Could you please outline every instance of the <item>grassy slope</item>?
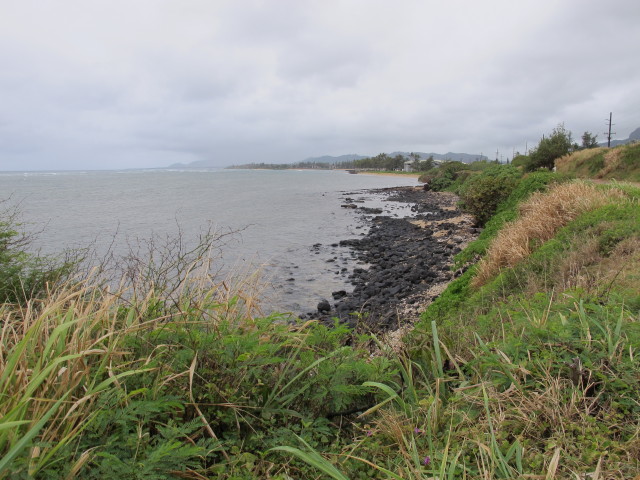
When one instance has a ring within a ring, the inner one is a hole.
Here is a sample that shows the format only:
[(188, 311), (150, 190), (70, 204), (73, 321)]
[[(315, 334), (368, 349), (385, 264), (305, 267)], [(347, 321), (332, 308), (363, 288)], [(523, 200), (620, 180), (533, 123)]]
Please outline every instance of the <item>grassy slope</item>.
[[(513, 266), (505, 266), (480, 286), (473, 286), (478, 267), (473, 267), (453, 283), (425, 313), (424, 323), (414, 330), (409, 344), (418, 358), (433, 345), (432, 326), (437, 325), (451, 371), (444, 379), (452, 388), (449, 417), (453, 426), (447, 433), (448, 442), (457, 442), (471, 463), (478, 462), (478, 447), (483, 444), (492, 450), (494, 463), (513, 449), (522, 449), (521, 469), (516, 462), (510, 462), (511, 474), (557, 472), (561, 478), (595, 472), (606, 472), (607, 478), (628, 478), (638, 471), (640, 404), (637, 399), (640, 387), (637, 353), (640, 343), (640, 252), (640, 189), (623, 186), (624, 194), (610, 186), (588, 187), (609, 200), (597, 203), (570, 219), (549, 238), (540, 241), (530, 236), (529, 253)], [(493, 247), (504, 218), (513, 219), (518, 214), (507, 202), (476, 243), (460, 255), (460, 261), (467, 261), (472, 255), (483, 255)], [(553, 192), (540, 198), (552, 205)]]
[(636, 182), (640, 182), (640, 143), (624, 145), (609, 149), (604, 147), (579, 151), (556, 160), (556, 168), (558, 172), (570, 173), (579, 178), (592, 178)]

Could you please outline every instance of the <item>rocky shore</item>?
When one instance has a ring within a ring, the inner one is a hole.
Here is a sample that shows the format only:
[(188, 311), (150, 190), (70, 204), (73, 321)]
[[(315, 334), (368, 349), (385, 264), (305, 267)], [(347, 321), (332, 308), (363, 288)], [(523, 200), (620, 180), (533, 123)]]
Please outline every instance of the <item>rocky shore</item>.
[(331, 293), (333, 298), (323, 299), (318, 303), (317, 311), (308, 313), (301, 318), (316, 318), (329, 323), (336, 317), (342, 322), (368, 330), (379, 331), (396, 330), (417, 319), (421, 311), (442, 291), (444, 287), (457, 273), (451, 270), (453, 256), (479, 233), (472, 216), (462, 213), (457, 207), (457, 197), (450, 193), (425, 191), (420, 187), (396, 187), (375, 191), (386, 196), (387, 202), (398, 202), (410, 205), (411, 216), (395, 217), (391, 215), (393, 208), (391, 203), (389, 208), (375, 209), (358, 206), (346, 195), (344, 207), (353, 209), (356, 214), (363, 215), (371, 225), (368, 233), (361, 238), (340, 241), (339, 246), (349, 248), (358, 265), (351, 273), (349, 279), (354, 289), (350, 292), (344, 290)]

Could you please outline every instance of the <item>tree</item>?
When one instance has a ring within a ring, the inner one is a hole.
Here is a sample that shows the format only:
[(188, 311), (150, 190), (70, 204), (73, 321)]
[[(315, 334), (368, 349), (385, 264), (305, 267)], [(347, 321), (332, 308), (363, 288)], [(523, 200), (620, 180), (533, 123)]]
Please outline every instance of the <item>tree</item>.
[(542, 168), (553, 170), (555, 160), (569, 153), (573, 150), (572, 139), (572, 133), (565, 128), (563, 124), (559, 124), (552, 132), (549, 137), (543, 137), (537, 146), (530, 152), (529, 161), (525, 168), (528, 171), (533, 171)]
[(426, 159), (419, 162), (418, 163), (418, 167), (419, 171), (428, 171), (435, 167), (435, 162), (432, 154)]
[(403, 155), (399, 154), (398, 154), (390, 160), (387, 165), (386, 169), (392, 171), (398, 170), (402, 170), (404, 166), (404, 161), (405, 163), (406, 159)]
[(592, 135), (589, 131), (585, 131), (581, 138), (582, 138), (582, 143), (581, 148), (583, 149), (587, 149), (594, 148), (598, 147), (597, 136), (598, 135)]

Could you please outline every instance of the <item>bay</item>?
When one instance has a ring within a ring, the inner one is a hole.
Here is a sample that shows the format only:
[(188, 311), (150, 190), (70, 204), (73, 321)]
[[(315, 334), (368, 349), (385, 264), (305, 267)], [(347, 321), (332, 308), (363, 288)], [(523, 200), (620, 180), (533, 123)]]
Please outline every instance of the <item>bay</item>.
[(340, 240), (361, 235), (367, 230), (358, 214), (341, 207), (346, 193), (356, 195), (368, 206), (379, 205), (382, 200), (368, 190), (373, 189), (416, 184), (415, 178), (399, 176), (352, 175), (343, 171), (295, 170), (239, 170), (211, 169), (197, 170), (148, 170), (51, 172), (0, 172), (0, 196), (18, 205), (25, 228), (38, 234), (31, 247), (47, 254), (55, 254), (66, 248), (83, 248), (92, 244), (99, 254), (111, 249), (117, 253), (122, 252), (136, 239), (182, 235), (187, 242), (194, 242), (200, 233), (210, 228), (221, 234), (227, 234), (220, 258), (215, 259), (223, 271), (260, 269), (269, 286), (264, 293), (269, 310), (301, 312), (314, 308), (320, 298), (330, 298), (331, 291), (349, 288), (344, 264), (346, 253), (334, 245)]

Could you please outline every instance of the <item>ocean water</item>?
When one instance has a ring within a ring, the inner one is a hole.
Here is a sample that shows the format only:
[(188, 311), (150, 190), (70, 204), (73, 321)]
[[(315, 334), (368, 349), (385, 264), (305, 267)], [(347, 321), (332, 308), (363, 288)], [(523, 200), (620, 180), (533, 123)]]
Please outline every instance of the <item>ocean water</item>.
[(187, 243), (195, 241), (200, 233), (210, 228), (219, 233), (227, 233), (216, 268), (249, 271), (259, 268), (269, 286), (265, 292), (267, 309), (299, 313), (312, 310), (321, 298), (329, 298), (332, 291), (349, 288), (345, 270), (354, 267), (346, 263), (349, 253), (334, 245), (342, 239), (353, 238), (367, 232), (361, 214), (341, 207), (346, 195), (365, 201), (367, 206), (379, 206), (383, 200), (365, 190), (416, 184), (415, 178), (350, 174), (340, 171), (200, 170), (199, 171), (175, 170), (137, 170), (115, 171), (0, 173), (0, 198), (10, 198), (9, 204), (17, 204), (26, 230), (39, 232), (32, 247), (46, 253), (57, 253), (66, 248), (82, 248), (92, 244), (99, 255), (109, 249), (122, 254), (137, 239), (149, 239), (152, 235), (175, 236), (180, 231)]

